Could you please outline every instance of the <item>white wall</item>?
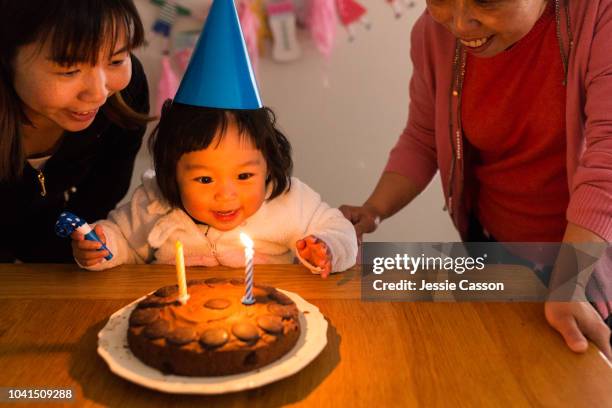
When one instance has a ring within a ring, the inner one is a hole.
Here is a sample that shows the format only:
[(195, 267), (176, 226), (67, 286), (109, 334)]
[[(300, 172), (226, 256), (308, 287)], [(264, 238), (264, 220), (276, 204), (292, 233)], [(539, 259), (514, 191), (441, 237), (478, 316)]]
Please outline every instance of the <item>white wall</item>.
[[(368, 16), (373, 26), (368, 32), (362, 27), (356, 27), (357, 39), (350, 44), (342, 27), (338, 27), (337, 45), (329, 63), (322, 58), (304, 31), (299, 32), (303, 54), (300, 60), (287, 64), (278, 64), (266, 56), (260, 59), (258, 75), (261, 96), (264, 103), (276, 112), (281, 130), (287, 135), (294, 149), (295, 175), (313, 187), (332, 205), (359, 204), (365, 200), (376, 183), (385, 164), (389, 151), (405, 125), (408, 103), (408, 84), (411, 72), (409, 56), (409, 37), (411, 26), (422, 11), (424, 2), (417, 0), (417, 6), (400, 19), (395, 19), (389, 6), (382, 0), (373, 1), (361, 0), (368, 8)], [(370, 241), (453, 241), (459, 239), (446, 213), (442, 211), (443, 201), (439, 179), (437, 176), (427, 189), (412, 203), (394, 217), (382, 223), (378, 231), (366, 238)], [(149, 33), (150, 46), (137, 53), (146, 67), (153, 98), (158, 77), (161, 48), (160, 39)], [(159, 10), (147, 0), (135, 0), (146, 28), (150, 28)], [(137, 184), (141, 172), (151, 164), (144, 148), (138, 158), (133, 186)], [(180, 3), (200, 11), (208, 1), (184, 0)], [(200, 23), (183, 18), (177, 21), (176, 30), (196, 26)]]

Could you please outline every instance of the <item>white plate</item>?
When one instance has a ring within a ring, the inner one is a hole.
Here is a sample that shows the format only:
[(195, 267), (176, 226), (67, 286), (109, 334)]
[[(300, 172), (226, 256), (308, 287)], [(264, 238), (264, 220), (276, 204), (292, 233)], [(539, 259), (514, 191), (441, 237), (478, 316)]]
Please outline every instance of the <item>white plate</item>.
[(127, 338), (128, 322), (130, 314), (142, 297), (114, 313), (98, 335), (98, 354), (108, 363), (110, 370), (121, 377), (145, 387), (168, 393), (193, 394), (220, 394), (256, 388), (292, 375), (308, 365), (323, 349), (327, 343), (327, 322), (317, 307), (307, 302), (297, 294), (277, 289), (293, 299), (300, 311), (299, 316), (301, 331), (300, 336), (294, 348), (277, 361), (253, 371), (234, 375), (211, 377), (195, 377), (168, 375), (146, 365), (133, 355), (128, 345)]

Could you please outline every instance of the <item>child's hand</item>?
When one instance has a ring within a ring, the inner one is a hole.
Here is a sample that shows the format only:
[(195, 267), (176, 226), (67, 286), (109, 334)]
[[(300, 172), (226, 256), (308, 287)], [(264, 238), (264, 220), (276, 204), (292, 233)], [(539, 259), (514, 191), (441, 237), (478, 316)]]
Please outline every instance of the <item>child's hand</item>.
[(332, 256), (330, 251), (326, 244), (321, 240), (313, 235), (309, 235), (303, 239), (296, 241), (296, 247), (298, 252), (301, 257), (313, 265), (321, 268), (321, 278), (327, 278), (331, 271), (331, 266)]
[[(109, 253), (107, 250), (97, 251), (102, 245), (99, 242), (87, 240), (84, 237), (81, 233), (75, 230), (71, 235), (73, 255), (76, 261), (81, 265), (87, 267), (100, 263)], [(96, 225), (94, 229), (95, 232), (103, 243), (106, 244), (106, 238), (103, 229), (100, 225)]]

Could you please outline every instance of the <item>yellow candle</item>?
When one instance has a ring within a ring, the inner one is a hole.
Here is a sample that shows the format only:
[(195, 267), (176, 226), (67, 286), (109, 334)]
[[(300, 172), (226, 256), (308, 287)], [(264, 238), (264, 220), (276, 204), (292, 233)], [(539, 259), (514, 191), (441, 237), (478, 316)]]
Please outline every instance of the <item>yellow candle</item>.
[(183, 245), (180, 241), (176, 241), (176, 268), (177, 278), (179, 289), (179, 301), (183, 304), (185, 304), (189, 298), (189, 294), (187, 293), (187, 289), (185, 269), (183, 249)]

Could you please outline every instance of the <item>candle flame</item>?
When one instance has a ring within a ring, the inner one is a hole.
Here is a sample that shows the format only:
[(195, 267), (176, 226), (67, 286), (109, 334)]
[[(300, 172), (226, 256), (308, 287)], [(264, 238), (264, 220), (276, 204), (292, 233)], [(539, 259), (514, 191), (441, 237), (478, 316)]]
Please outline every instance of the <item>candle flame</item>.
[(248, 248), (251, 249), (252, 249), (254, 245), (253, 242), (249, 236), (245, 233), (241, 232), (240, 235), (240, 239), (243, 245)]

